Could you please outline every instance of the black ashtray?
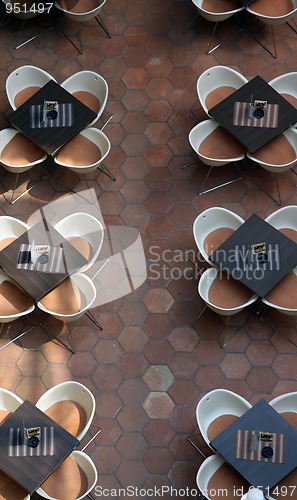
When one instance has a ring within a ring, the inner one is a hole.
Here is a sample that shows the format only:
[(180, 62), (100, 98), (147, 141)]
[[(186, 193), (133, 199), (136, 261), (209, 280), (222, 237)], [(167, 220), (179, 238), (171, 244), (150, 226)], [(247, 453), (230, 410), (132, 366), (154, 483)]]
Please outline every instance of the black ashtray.
[(47, 111), (46, 116), (48, 119), (52, 120), (56, 120), (58, 115), (58, 112), (55, 110), (49, 110), (51, 111)]
[(45, 253), (41, 254), (38, 258), (38, 263), (43, 264), (44, 264), (48, 263), (49, 259), (49, 257), (47, 253)]
[(253, 115), (256, 119), (260, 119), (264, 117), (264, 110), (260, 108), (256, 108), (253, 113)]
[(27, 445), (32, 448), (36, 448), (39, 444), (39, 438), (36, 436), (32, 437), (27, 439)]
[(274, 453), (272, 448), (268, 446), (265, 446), (261, 451), (262, 456), (265, 458), (272, 458), (272, 457)]
[(267, 253), (261, 253), (257, 254), (257, 259), (259, 263), (266, 263), (268, 261), (268, 257)]

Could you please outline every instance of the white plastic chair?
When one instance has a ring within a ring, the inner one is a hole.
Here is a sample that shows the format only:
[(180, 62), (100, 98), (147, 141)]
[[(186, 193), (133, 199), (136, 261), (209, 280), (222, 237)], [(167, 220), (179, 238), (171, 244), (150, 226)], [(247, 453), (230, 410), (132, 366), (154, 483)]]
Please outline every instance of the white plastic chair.
[[(208, 189), (201, 190), (197, 195), (202, 195), (225, 186), (242, 179), (241, 173), (236, 162), (243, 159), (245, 155), (243, 148), (237, 140), (222, 128), (221, 128), (217, 122), (209, 119), (198, 124), (189, 132), (189, 141), (193, 149), (200, 161), (210, 167), (201, 185), (204, 186), (211, 172), (214, 167), (221, 167), (233, 162), (240, 176), (226, 182), (220, 184)], [(181, 167), (183, 169), (198, 162), (196, 160)]]
[(103, 163), (103, 161), (109, 153), (111, 146), (110, 142), (106, 135), (101, 130), (91, 127), (83, 130), (56, 153), (54, 160), (57, 164), (68, 168), (72, 171), (79, 174), (86, 174), (92, 172), (98, 168), (103, 173), (115, 181), (116, 180), (107, 167)]
[[(297, 175), (292, 168), (297, 162), (297, 130), (292, 127), (281, 134), (261, 148), (253, 153), (248, 152), (246, 156), (266, 170), (273, 174), (283, 173), (291, 169), (295, 175)], [(268, 196), (279, 206), (281, 203), (281, 199), (277, 176), (274, 176), (278, 195), (278, 199), (273, 198), (270, 194), (263, 189), (263, 187), (257, 184), (263, 191)]]
[(23, 135), (13, 128), (8, 128), (0, 131), (0, 163), (6, 170), (16, 175), (16, 177), (11, 198), (9, 202), (11, 205), (15, 203), (35, 186), (36, 182), (29, 182), (28, 186), (20, 195), (15, 198), (14, 197), (18, 182), (19, 174), (28, 171), (33, 167), (43, 162), (48, 156), (37, 146)]
[(223, 496), (231, 500), (238, 498), (235, 492), (242, 491), (248, 491), (249, 485), (244, 478), (237, 473), (232, 467), (226, 463), (222, 457), (216, 454), (209, 457), (203, 461), (198, 470), (196, 478), (197, 487), (205, 498), (209, 500), (215, 500), (219, 498), (217, 492), (224, 491)]
[(277, 58), (277, 52), (274, 34), (274, 26), (280, 25), (285, 23), (296, 33), (297, 33), (296, 29), (288, 22), (297, 12), (297, 0), (290, 0), (290, 2), (283, 1), (279, 2), (265, 2), (264, 5), (262, 0), (256, 0), (246, 7), (247, 11), (265, 24), (269, 25), (271, 27), (271, 31), (274, 48), (274, 54), (263, 44), (257, 38), (253, 36), (253, 37), (273, 58)]
[(224, 389), (215, 389), (204, 396), (199, 402), (196, 408), (196, 416), (198, 427), (205, 442), (210, 446), (210, 440), (214, 439), (216, 436), (240, 417), (253, 406), (248, 401), (239, 395), (231, 391)]
[[(237, 280), (227, 276), (224, 272), (220, 273), (219, 269), (211, 268), (205, 271), (200, 278), (198, 285), (198, 292), (200, 296), (204, 301), (206, 305), (197, 317), (192, 326), (193, 327), (200, 319), (208, 307), (213, 311), (222, 316), (226, 316), (227, 318), (224, 329), (220, 336), (220, 346), (224, 348), (234, 335), (238, 329), (226, 340), (225, 335), (227, 331), (230, 317), (238, 313), (250, 305), (257, 300), (258, 296), (249, 290)], [(218, 284), (220, 285), (220, 297), (213, 297), (212, 302), (209, 296), (211, 287)], [(221, 303), (222, 299), (224, 303), (228, 300), (228, 307)], [(215, 280), (219, 280), (218, 281), (214, 284)]]
[(81, 500), (87, 497), (97, 483), (98, 475), (95, 464), (87, 454), (81, 451), (73, 451), (55, 470), (37, 491), (40, 496), (49, 500), (72, 500)]
[(104, 236), (104, 230), (100, 221), (93, 216), (87, 213), (78, 212), (65, 217), (54, 226), (57, 231), (65, 237), (88, 261), (79, 271), (85, 271), (91, 268), (91, 267), (97, 258), (101, 250)]
[(33, 95), (42, 87), (51, 80), (56, 81), (50, 74), (38, 67), (29, 65), (25, 65), (18, 68), (11, 73), (9, 75), (6, 81), (6, 92), (8, 100), (13, 110), (15, 110)]
[[(220, 245), (224, 241), (244, 223), (244, 219), (238, 215), (231, 211), (221, 207), (212, 207), (207, 209), (198, 215), (193, 224), (193, 233), (196, 245), (200, 253), (207, 263), (213, 266), (214, 264), (210, 261), (209, 257)], [(205, 246), (209, 247), (206, 250)]]
[(95, 119), (87, 126), (90, 127), (97, 121), (102, 114), (105, 108), (108, 96), (108, 85), (105, 79), (100, 75), (92, 71), (79, 71), (68, 78), (60, 85), (62, 87), (83, 103), (94, 111), (97, 115)]
[[(84, 437), (88, 430), (94, 417), (96, 405), (94, 397), (92, 393), (87, 387), (80, 383), (73, 381), (66, 381), (55, 386), (46, 391), (37, 401), (36, 407), (47, 414), (56, 422), (72, 434), (80, 441)], [(83, 412), (78, 411), (74, 405), (68, 404), (69, 402), (78, 404), (83, 410)]]
[(20, 236), (30, 229), (30, 226), (24, 222), (20, 220), (10, 216), (0, 216), (0, 250), (1, 250), (11, 243)]
[(200, 75), (197, 81), (197, 94), (202, 107), (209, 116), (209, 110), (224, 99), (240, 88), (248, 82), (246, 78), (238, 72), (233, 69), (226, 66), (215, 66), (210, 68), (209, 68)]
[[(13, 413), (23, 402), (23, 401), (20, 397), (8, 390), (3, 388), (0, 388), (0, 423), (4, 420), (9, 413)], [(0, 489), (0, 493), (1, 495), (1, 491)]]
[(296, 429), (297, 429), (297, 392), (289, 392), (291, 393), (286, 393), (279, 396), (271, 400), (269, 403), (272, 407)]
[[(279, 76), (273, 79), (267, 83), (272, 87), (280, 94), (293, 106), (297, 109), (297, 72), (291, 72)], [(292, 126), (296, 126), (297, 122), (296, 123)]]
[(230, 0), (221, 0), (219, 3), (221, 9), (218, 13), (217, 8), (218, 2), (214, 3), (213, 10), (211, 9), (212, 5), (210, 4), (209, 10), (204, 9), (205, 0), (192, 0), (198, 11), (201, 17), (211, 22), (215, 23), (211, 38), (209, 42), (207, 50), (207, 54), (211, 53), (223, 44), (226, 40), (216, 45), (212, 48), (210, 48), (211, 43), (215, 35), (218, 23), (224, 21), (243, 10), (245, 7), (238, 2), (238, 7), (235, 8), (231, 7), (230, 9)]
[(274, 212), (267, 217), (266, 217), (265, 221), (297, 243), (297, 205), (288, 205), (290, 206), (283, 207)]

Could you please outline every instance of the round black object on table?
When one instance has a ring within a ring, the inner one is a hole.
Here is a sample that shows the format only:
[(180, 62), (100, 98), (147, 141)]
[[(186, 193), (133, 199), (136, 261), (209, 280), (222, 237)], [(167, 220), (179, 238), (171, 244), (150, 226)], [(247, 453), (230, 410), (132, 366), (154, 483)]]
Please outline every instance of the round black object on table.
[(253, 115), (256, 119), (260, 119), (264, 117), (264, 110), (259, 108), (256, 108), (253, 113)]
[(264, 458), (272, 458), (273, 454), (274, 453), (272, 448), (268, 446), (264, 446), (261, 452), (261, 453)]

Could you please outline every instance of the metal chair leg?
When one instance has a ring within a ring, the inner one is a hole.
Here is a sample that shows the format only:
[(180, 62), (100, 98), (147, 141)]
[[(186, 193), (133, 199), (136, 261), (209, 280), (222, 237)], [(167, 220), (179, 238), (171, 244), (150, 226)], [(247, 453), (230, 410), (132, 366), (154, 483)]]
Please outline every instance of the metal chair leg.
[(95, 325), (98, 328), (102, 331), (103, 331), (103, 329), (99, 323), (98, 323), (96, 319), (90, 311), (86, 311), (85, 314)]
[[(30, 328), (16, 336), (16, 337), (9, 341), (7, 343), (0, 347), (0, 350), (4, 349), (6, 347), (17, 340), (22, 337), (27, 333), (33, 329), (34, 329), (34, 325), (30, 327)], [(0, 335), (1, 335), (3, 326), (3, 322), (1, 325)]]
[(248, 30), (249, 35), (268, 53), (274, 58), (276, 59), (277, 58), (277, 54), (275, 40), (273, 27), (271, 24), (271, 29), (272, 37), (274, 48), (274, 53), (271, 52), (258, 38), (254, 35), (252, 31)]
[(266, 320), (264, 319), (264, 315), (266, 310), (262, 316), (259, 316), (260, 320), (262, 321), (273, 329), (273, 332), (275, 332), (275, 331), (289, 342), (295, 346), (296, 348), (297, 346), (297, 344), (292, 340), (281, 332), (276, 325), (273, 325)]
[(104, 31), (109, 38), (111, 38), (111, 36), (108, 31), (104, 23), (98, 13), (97, 16), (95, 18), (98, 23)]
[(194, 442), (191, 438), (197, 435), (190, 435), (192, 436), (188, 436), (187, 439), (192, 446), (201, 454), (204, 459), (206, 459), (206, 456), (204, 454)]
[[(115, 183), (116, 181), (116, 179), (107, 167), (102, 163), (99, 163), (101, 164), (97, 167), (98, 169), (99, 170), (108, 177), (112, 179)], [(102, 166), (103, 168), (100, 167)]]
[[(240, 177), (238, 177), (229, 181), (220, 184), (211, 188), (200, 191), (198, 194), (200, 196), (207, 193), (215, 190), (225, 186), (233, 183), (237, 181), (242, 180), (242, 175), (236, 162), (234, 162), (235, 165), (240, 175)], [(214, 167), (210, 167), (210, 168), (202, 184), (202, 186), (204, 185), (208, 178), (211, 172)]]
[(19, 173), (17, 173), (14, 185), (12, 192), (12, 195), (10, 200), (9, 201), (4, 193), (3, 194), (3, 195), (6, 201), (11, 205), (12, 205), (15, 203), (31, 190), (31, 189), (35, 187), (36, 183), (37, 182), (31, 181), (28, 182), (26, 190), (21, 193), (20, 195), (15, 198), (14, 197), (16, 190), (18, 182), (19, 177)]
[(63, 341), (59, 338), (57, 337), (50, 331), (45, 327), (44, 323), (40, 323), (39, 326), (47, 333), (49, 337), (51, 337), (53, 342), (58, 345), (63, 347), (69, 351), (73, 354), (77, 353), (76, 352), (75, 347), (74, 349), (72, 334), (68, 323), (67, 322), (68, 332), (68, 338), (69, 336), (71, 341), (70, 342), (67, 338), (67, 343)]
[(207, 306), (206, 304), (195, 320), (191, 326), (192, 329), (195, 325), (201, 318), (205, 312), (207, 308)]
[(102, 429), (100, 428), (98, 428), (98, 430), (95, 434), (95, 435), (90, 438), (90, 439), (86, 444), (80, 451), (84, 451), (89, 445), (99, 434), (100, 432), (101, 434)]

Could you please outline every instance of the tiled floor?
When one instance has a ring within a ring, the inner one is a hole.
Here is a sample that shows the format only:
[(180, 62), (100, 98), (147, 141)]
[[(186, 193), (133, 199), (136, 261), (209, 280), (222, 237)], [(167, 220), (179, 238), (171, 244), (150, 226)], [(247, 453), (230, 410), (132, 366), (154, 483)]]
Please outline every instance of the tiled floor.
[[(275, 28), (278, 56), (275, 61), (245, 33), (239, 33), (232, 20), (221, 24), (217, 33), (223, 38), (234, 32), (234, 38), (210, 55), (204, 54), (213, 25), (203, 21), (193, 29), (187, 29), (196, 12), (191, 1), (165, 0), (107, 0), (104, 10), (104, 20), (112, 35), (110, 40), (93, 21), (80, 25), (61, 18), (64, 30), (73, 37), (78, 36), (83, 44), (83, 55), (78, 55), (70, 44), (54, 32), (50, 32), (19, 50), (13, 50), (18, 36), (8, 27), (2, 27), (0, 37), (1, 114), (9, 114), (9, 107), (5, 92), (5, 81), (11, 71), (22, 64), (33, 64), (47, 70), (60, 82), (79, 69), (91, 69), (103, 75), (109, 83), (109, 98), (103, 120), (112, 112), (113, 118), (105, 130), (113, 146), (106, 163), (118, 180), (114, 183), (103, 175), (92, 175), (91, 185), (96, 188), (106, 223), (131, 225), (138, 228), (142, 235), (149, 266), (147, 283), (128, 297), (101, 307), (100, 321), (104, 328), (101, 333), (84, 318), (78, 322), (73, 333), (77, 352), (74, 356), (46, 339), (38, 329), (24, 337), (22, 345), (12, 344), (0, 353), (0, 385), (33, 402), (48, 388), (64, 380), (75, 379), (87, 385), (95, 394), (97, 405), (95, 424), (102, 426), (102, 433), (87, 449), (97, 466), (99, 474), (98, 486), (106, 488), (172, 486), (178, 488), (195, 487), (195, 475), (201, 459), (187, 441), (187, 435), (196, 431), (195, 408), (202, 394), (220, 386), (236, 391), (254, 403), (260, 398), (268, 399), (283, 392), (297, 390), (296, 349), (256, 317), (247, 322), (224, 349), (219, 348), (218, 339), (224, 325), (214, 313), (207, 313), (193, 330), (190, 326), (203, 304), (197, 295), (197, 281), (185, 258), (185, 251), (195, 250), (192, 232), (193, 220), (202, 210), (215, 205), (233, 210), (245, 218), (254, 212), (264, 217), (278, 208), (252, 181), (256, 177), (272, 194), (275, 188), (268, 172), (255, 170), (242, 181), (200, 197), (197, 193), (205, 173), (203, 164), (180, 170), (193, 156), (188, 141), (188, 133), (195, 123), (190, 115), (193, 106), (198, 119), (206, 118), (197, 102), (196, 79), (206, 68), (219, 64), (231, 66), (249, 78), (259, 74), (267, 80), (289, 71), (296, 71), (297, 38), (286, 25)], [(42, 183), (12, 207), (2, 196), (12, 184), (12, 176), (1, 170), (1, 212), (25, 219), (38, 208), (64, 192), (55, 182), (56, 172), (51, 172), (51, 181)], [(284, 174), (279, 176), (283, 205), (297, 204), (296, 177)], [(275, 315), (274, 319), (283, 325), (285, 333), (296, 340), (294, 319)], [(77, 190), (86, 187), (83, 179), (69, 173), (64, 181)], [(42, 169), (32, 169), (30, 175), (35, 178), (44, 173)], [(232, 167), (223, 169), (222, 178), (232, 175)], [(18, 330), (19, 324), (11, 324), (10, 334)], [(242, 324), (246, 318), (245, 313), (238, 316)], [(115, 498), (114, 494), (106, 492), (105, 498)], [(1, 117), (1, 127), (8, 125)]]

